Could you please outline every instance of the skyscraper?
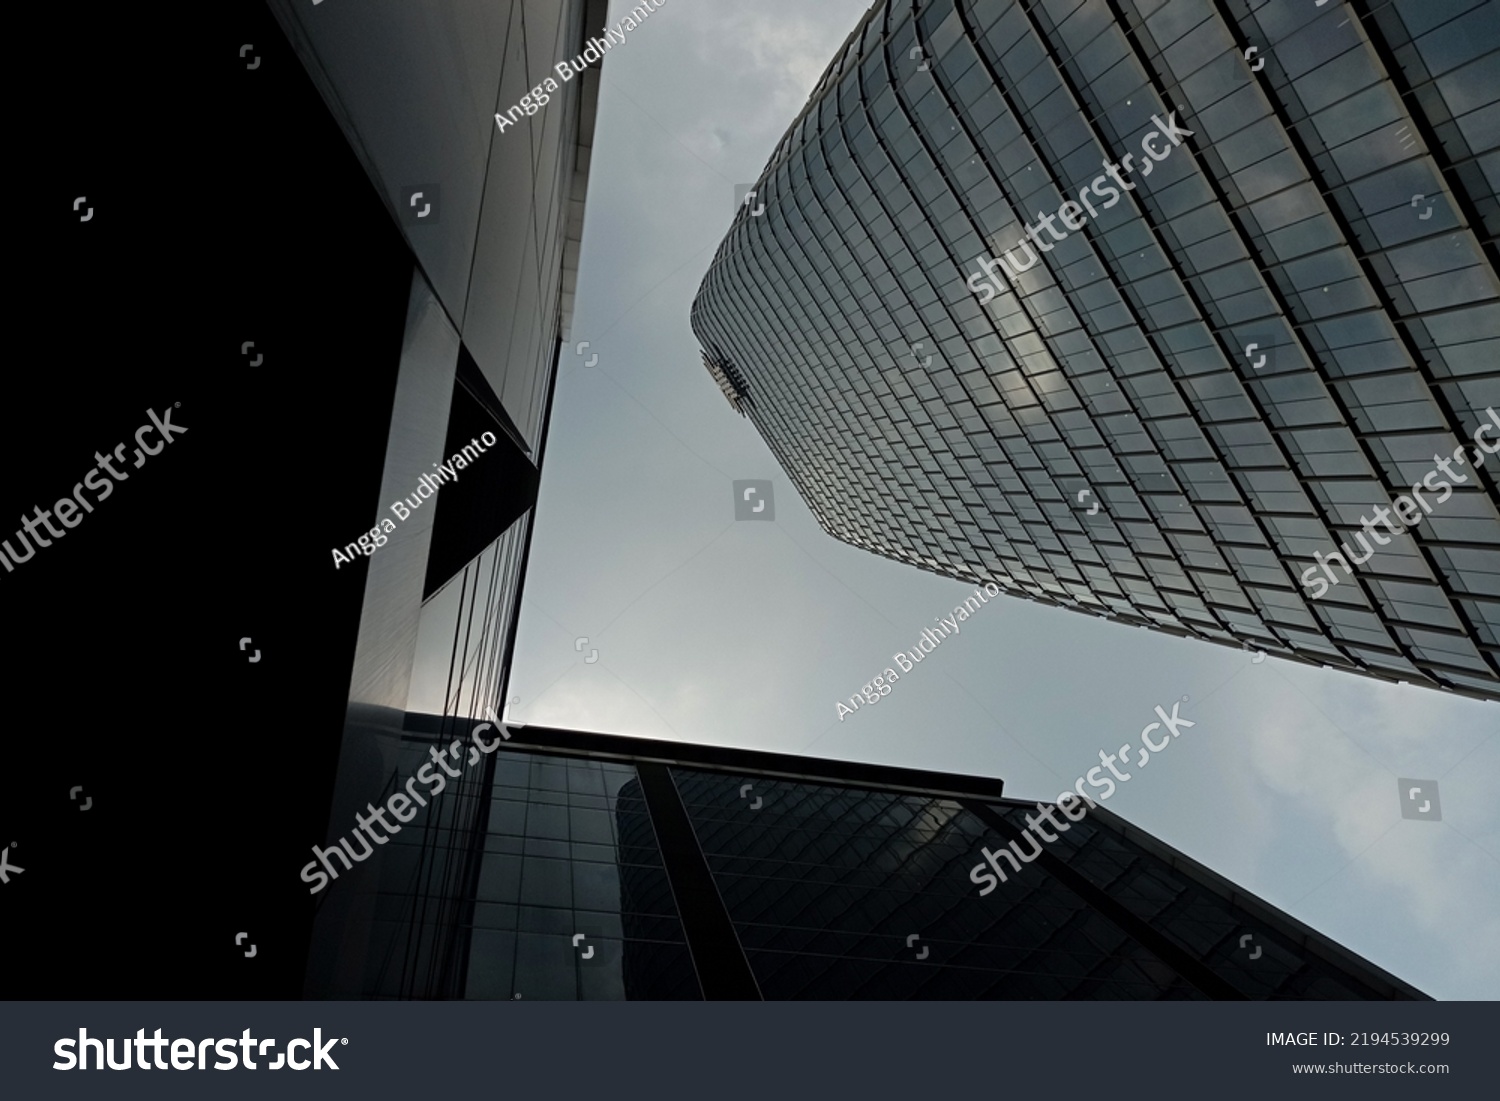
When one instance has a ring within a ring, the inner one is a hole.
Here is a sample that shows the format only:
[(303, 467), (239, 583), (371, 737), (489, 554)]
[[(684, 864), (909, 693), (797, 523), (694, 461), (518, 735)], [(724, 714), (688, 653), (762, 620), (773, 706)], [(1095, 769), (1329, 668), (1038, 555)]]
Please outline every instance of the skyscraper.
[[(1000, 780), (538, 727), (513, 727), (485, 761), (485, 807), (468, 836), (408, 827), (394, 837), (371, 917), (347, 925), (338, 950), (361, 965), (316, 992), (335, 997), (591, 1000), (1128, 999), (1409, 999), (1425, 995), (1100, 808), (1079, 817), (1030, 854), (1022, 839), (1040, 806), (1005, 798)], [(411, 767), (446, 739), (431, 717), (410, 717)], [(429, 882), (450, 883), (453, 906), (433, 906)], [(1026, 862), (1001, 859), (1012, 844)]]
[[(337, 984), (365, 944), (354, 931), (388, 927), (375, 885), (395, 875), (422, 888), (413, 891), (418, 967), (436, 973), (451, 956), (450, 940), (420, 932), (445, 926), (478, 855), (461, 844), (484, 819), (483, 776), (448, 759), (448, 797), (419, 824), (425, 847), (357, 840), (356, 820), (398, 778), (413, 775), (452, 728), (503, 709), (557, 361), (571, 322), (600, 71), (596, 64), (540, 96), (532, 91), (559, 59), (575, 57), (605, 21), (604, 0), (521, 0), (457, 5), (439, 21), (423, 8), (399, 3), (326, 14), (305, 5), (276, 0), (269, 6), (401, 231), (415, 262), (379, 484), (379, 524), (390, 545), (364, 550), (368, 565), (326, 834), (313, 835), (321, 852), (340, 846), (348, 860), (330, 857), (320, 865), (339, 877), (318, 900), (305, 991), (314, 995)], [(410, 714), (424, 717), (414, 735)]]
[(992, 580), (1006, 592), (1176, 634), (1490, 698), (1500, 696), (1500, 459), (1500, 385), (1492, 344), (1500, 322), (1494, 158), (1500, 14), (1486, 3), (1289, 4), (938, 0), (875, 5), (848, 39), (755, 183), (757, 207), (740, 209), (702, 284), (691, 315), (712, 378), (756, 426), (827, 531), (858, 547), (968, 582)]
[[(65, 776), (37, 784), (20, 769), (0, 770), (0, 840), (27, 853), (3, 887), (8, 920), (28, 931), (39, 966), (21, 968), (10, 990), (31, 997), (296, 997), (306, 988), (308, 950), (371, 916), (360, 882), (382, 859), (365, 853), (319, 898), (297, 876), (311, 845), (334, 846), (403, 763), (406, 711), (466, 721), (503, 702), (557, 360), (568, 335), (592, 146), (597, 65), (502, 130), (494, 118), (604, 26), (604, 0), (463, 0), (446, 4), (232, 0), (194, 13), (104, 5), (88, 12), (31, 9), (20, 33), (61, 58), (25, 122), (27, 148), (50, 149), (30, 184), (40, 232), (19, 235), (28, 321), (56, 351), (30, 368), (26, 405), (0, 441), (8, 466), (38, 472), (0, 487), (6, 516), (57, 501), (109, 454), (120, 479), (107, 500), (82, 487), (88, 524), (0, 569), (0, 600), (20, 646), (10, 668), (18, 727), (43, 729), (63, 701), (114, 700), (143, 738), (101, 721), (73, 732)], [(433, 828), (467, 831), (477, 805), (457, 782)], [(89, 939), (101, 896), (131, 900), (110, 921), (126, 952)], [(88, 672), (59, 654), (99, 642), (109, 653)], [(178, 754), (200, 772), (192, 785), (161, 761)], [(432, 910), (445, 904), (441, 875), (425, 896)], [(136, 470), (124, 439), (155, 456)], [(170, 423), (171, 439), (131, 431)], [(87, 139), (59, 140), (91, 117)], [(336, 976), (341, 959), (318, 954)]]

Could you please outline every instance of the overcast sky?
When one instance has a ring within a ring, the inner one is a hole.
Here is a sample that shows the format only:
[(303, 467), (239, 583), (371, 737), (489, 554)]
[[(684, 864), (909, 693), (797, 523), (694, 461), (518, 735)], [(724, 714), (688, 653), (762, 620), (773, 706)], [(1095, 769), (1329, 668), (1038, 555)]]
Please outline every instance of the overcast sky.
[[(573, 334), (599, 360), (563, 353), (513, 669), (509, 717), (515, 721), (1003, 777), (1008, 796), (1049, 800), (1125, 741), (1137, 746), (1157, 704), (1197, 723), (1113, 794), (1108, 808), (1437, 998), (1500, 998), (1500, 808), (1485, 782), (1500, 771), (1500, 706), (1251, 655), (1001, 596), (989, 602), (879, 702), (839, 721), (837, 708), (973, 589), (844, 545), (821, 530), (750, 423), (731, 409), (704, 369), (689, 323), (689, 305), (734, 213), (735, 186), (755, 179), (827, 64), (869, 5), (859, 0), (673, 1), (610, 50), (604, 66)], [(774, 522), (734, 520), (732, 482), (768, 478), (774, 483)], [(1441, 822), (1402, 819), (1397, 778), (1439, 781)], [(612, 3), (612, 24), (630, 6)]]

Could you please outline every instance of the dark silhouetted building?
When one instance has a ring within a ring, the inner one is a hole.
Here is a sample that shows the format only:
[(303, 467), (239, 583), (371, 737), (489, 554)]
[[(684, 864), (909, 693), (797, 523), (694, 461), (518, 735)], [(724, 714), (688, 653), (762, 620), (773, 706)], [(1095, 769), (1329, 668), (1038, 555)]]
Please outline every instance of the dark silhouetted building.
[(1136, 625), (1493, 699), (1500, 694), (1500, 461), (1474, 469), (1500, 435), (1496, 172), (1500, 9), (1478, 0), (1366, 4), (934, 0), (874, 6), (845, 43), (755, 183), (757, 210), (740, 209), (704, 280), (691, 314), (711, 374), (736, 409), (750, 417), (827, 532), (853, 545), (938, 573)]
[[(350, 929), (368, 953), (359, 981), (324, 991), (334, 997), (522, 999), (1422, 999), (1420, 993), (1104, 810), (1092, 810), (1002, 881), (984, 890), (974, 868), (1021, 836), (1037, 807), (1004, 798), (999, 780), (533, 727), (513, 727), (483, 769), (490, 797), (469, 838), (408, 828), (390, 839), (392, 875), (376, 900), (377, 936)], [(447, 863), (464, 904), (446, 912), (424, 910), (422, 868), (432, 848), (474, 855)], [(435, 721), (413, 715), (407, 737), (413, 769), (454, 734)]]
[[(379, 492), (381, 522), (395, 520), (388, 544), (370, 553), (332, 805), (323, 851), (348, 837), (351, 859), (322, 858), (317, 867), (339, 877), (314, 896), (318, 908), (304, 993), (315, 997), (355, 981), (375, 943), (392, 927), (436, 933), (412, 936), (411, 974), (436, 982), (453, 957), (448, 930), (466, 902), (462, 888), (480, 856), (467, 846), (484, 819), (486, 779), (479, 768), (460, 772), (406, 838), (421, 832), (421, 845), (364, 843), (370, 854), (355, 860), (356, 817), (421, 768), (433, 739), (448, 745), (452, 729), (503, 709), (548, 415), (560, 350), (568, 339), (599, 84), (597, 65), (560, 84), (547, 98), (528, 94), (559, 60), (576, 56), (605, 22), (604, 0), (535, 0), (457, 4), (441, 22), (411, 4), (346, 5), (340, 13), (276, 0), (270, 6), (402, 233), (415, 263)], [(401, 883), (408, 901), (399, 915), (382, 907), (384, 886)], [(412, 712), (425, 716), (415, 742), (406, 726)], [(507, 110), (525, 97), (531, 111)]]
[[(502, 705), (558, 356), (568, 337), (598, 90), (597, 65), (501, 128), (495, 120), (603, 28), (604, 0), (458, 0), (438, 6), (398, 0), (228, 0), (191, 16), (164, 9), (27, 10), (17, 33), (57, 59), (17, 141), (49, 152), (35, 168), (16, 263), (29, 273), (23, 308), (46, 353), (27, 363), (26, 408), (0, 440), (7, 466), (35, 474), (0, 488), (6, 517), (58, 501), (119, 441), (120, 483), (62, 538), (21, 562), (0, 562), (0, 600), (19, 647), (10, 664), (18, 726), (43, 729), (63, 700), (111, 701), (123, 721), (80, 724), (69, 740), (67, 767), (44, 785), (11, 768), (0, 775), (0, 845), (19, 845), (3, 906), (33, 948), (9, 989), (27, 998), (291, 998), (336, 986), (383, 920), (374, 885), (406, 872), (379, 843), (318, 895), (297, 877), (313, 846), (334, 847), (406, 763), (403, 733), (409, 710), (464, 722)], [(423, 914), (450, 913), (457, 865), (474, 857), (443, 842), (424, 854), (411, 886)], [(459, 781), (422, 828), (469, 839), (488, 796), (478, 777)], [(127, 445), (150, 412), (184, 432), (135, 470)], [(109, 651), (87, 674), (63, 655), (83, 645), (81, 631)], [(98, 898), (130, 899), (98, 939)]]

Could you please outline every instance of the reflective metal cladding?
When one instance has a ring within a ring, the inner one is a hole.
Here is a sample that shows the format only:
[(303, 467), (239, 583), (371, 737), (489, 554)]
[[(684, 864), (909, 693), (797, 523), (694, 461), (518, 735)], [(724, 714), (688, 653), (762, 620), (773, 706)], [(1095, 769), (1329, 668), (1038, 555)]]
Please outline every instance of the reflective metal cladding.
[(1042, 0), (937, 0), (876, 5), (855, 30), (753, 186), (760, 210), (740, 209), (696, 297), (691, 318), (713, 380), (762, 433), (826, 530), (844, 541), (933, 572), (1142, 626), (1383, 677), (1500, 699), (1500, 375), (1495, 356), (1500, 308), (1493, 242), (1500, 218), (1491, 160), (1500, 141), (1500, 87), (1492, 78), (1500, 48), (1500, 9), (1484, 3), (1298, 4)]

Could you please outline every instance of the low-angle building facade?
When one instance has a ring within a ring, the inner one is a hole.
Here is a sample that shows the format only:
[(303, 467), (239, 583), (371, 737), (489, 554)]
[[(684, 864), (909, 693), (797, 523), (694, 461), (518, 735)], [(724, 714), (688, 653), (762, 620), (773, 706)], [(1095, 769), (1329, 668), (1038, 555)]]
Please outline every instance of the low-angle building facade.
[(1495, 9), (1486, 3), (1286, 4), (940, 0), (876, 4), (848, 39), (755, 183), (756, 206), (741, 208), (700, 289), (691, 316), (713, 380), (755, 425), (824, 528), (846, 542), (926, 570), (1114, 620), (1353, 671), (1490, 698), (1500, 696), (1500, 458), (1500, 382), (1493, 335), (1500, 326), (1495, 172), (1484, 167), (1496, 150)]

